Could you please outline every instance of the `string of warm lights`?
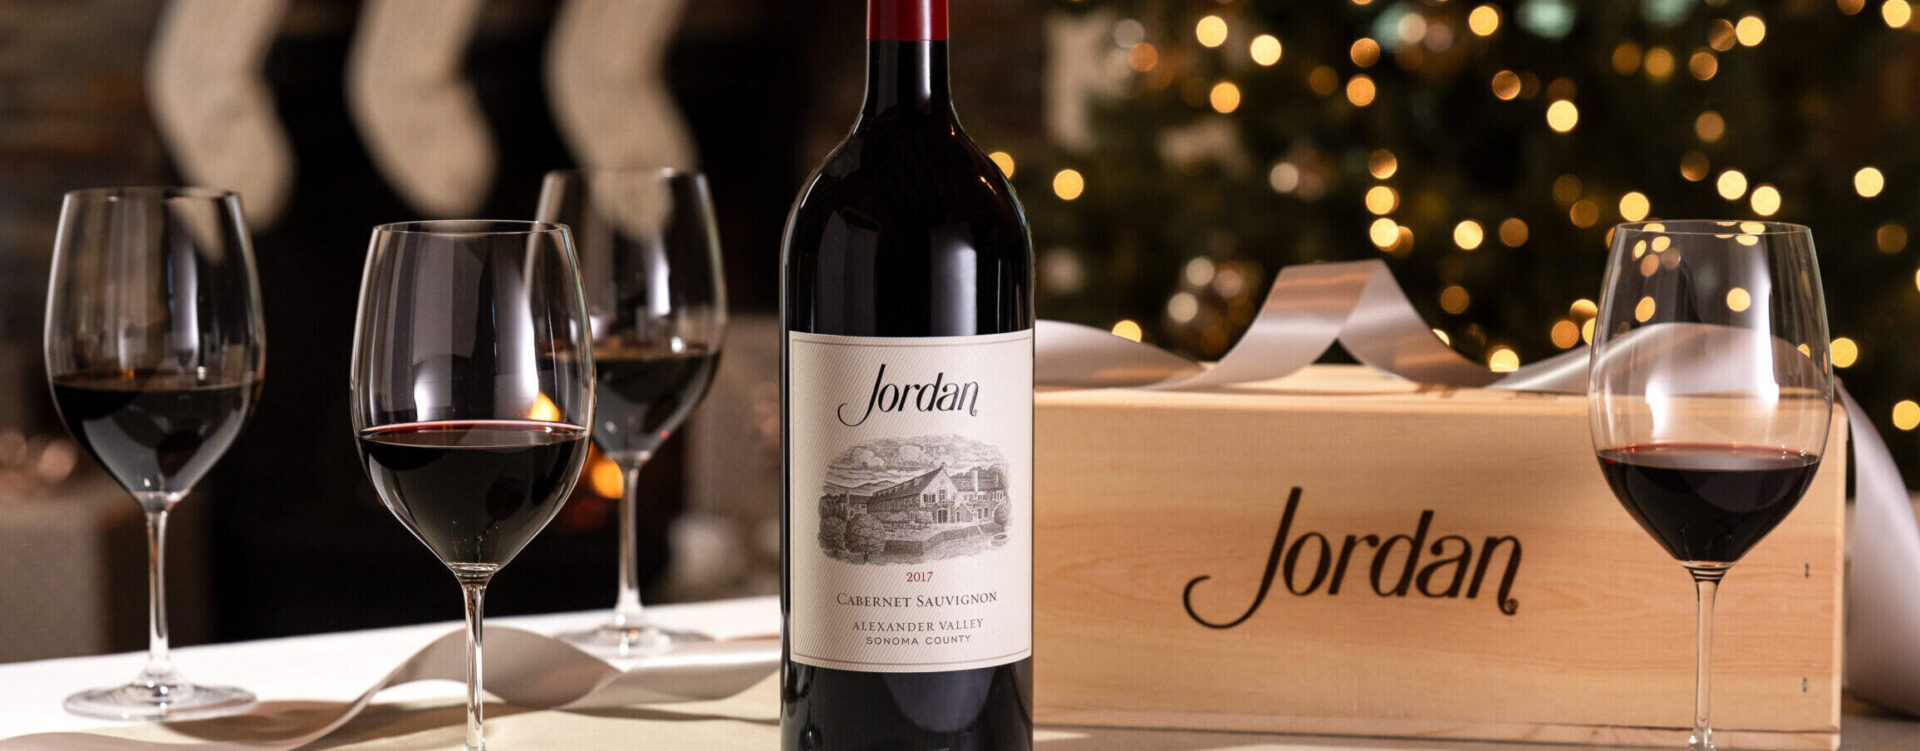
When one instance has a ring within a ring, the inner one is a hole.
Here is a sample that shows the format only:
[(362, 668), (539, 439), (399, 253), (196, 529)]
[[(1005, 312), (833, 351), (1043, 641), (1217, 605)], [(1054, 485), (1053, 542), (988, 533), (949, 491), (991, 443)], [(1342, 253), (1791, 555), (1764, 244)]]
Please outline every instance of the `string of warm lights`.
[[(1065, 0), (1073, 6), (1113, 9), (1115, 66), (1132, 78), (1135, 95), (1186, 107), (1187, 114), (1136, 118), (1162, 142), (1215, 132), (1181, 127), (1210, 118), (1233, 118), (1241, 142), (1204, 148), (1221, 172), (1234, 173), (1234, 159), (1262, 160), (1252, 172), (1274, 194), (1312, 205), (1324, 197), (1356, 199), (1348, 237), (1331, 237), (1298, 260), (1350, 256), (1349, 242), (1361, 242), (1399, 263), (1415, 257), (1433, 261), (1422, 267), (1395, 266), (1413, 276), (1408, 287), (1439, 290), (1430, 302), (1449, 318), (1433, 333), (1448, 345), (1478, 346), (1489, 369), (1508, 372), (1522, 365), (1521, 348), (1472, 322), (1500, 293), (1501, 279), (1464, 260), (1475, 257), (1519, 258), (1518, 251), (1562, 252), (1568, 237), (1590, 237), (1617, 222), (1650, 221), (1711, 204), (1759, 218), (1802, 216), (1813, 199), (1806, 178), (1734, 148), (1770, 130), (1740, 106), (1703, 96), (1672, 98), (1683, 138), (1660, 158), (1682, 181), (1648, 180), (1636, 186), (1567, 154), (1590, 129), (1618, 127), (1621, 91), (1656, 92), (1679, 86), (1715, 87), (1752, 78), (1755, 57), (1778, 45), (1767, 13), (1721, 0), (1655, 0), (1606, 8), (1606, 13), (1638, 13), (1635, 22), (1599, 24), (1598, 73), (1573, 73), (1566, 59), (1529, 60), (1504, 52), (1510, 41), (1567, 40), (1583, 15), (1601, 12), (1570, 0), (1469, 1), (1349, 0), (1347, 12), (1326, 9), (1320, 27), (1292, 12), (1288, 28), (1272, 28), (1247, 0), (1173, 5), (1136, 0)], [(1458, 162), (1422, 163), (1448, 157), (1397, 134), (1414, 104), (1430, 109), (1461, 79), (1501, 117), (1520, 114), (1548, 139), (1530, 159), (1563, 166), (1539, 179), (1542, 192), (1482, 201), (1457, 192)], [(1216, 356), (1250, 317), (1268, 268), (1242, 254), (1215, 252), (1189, 248), (1176, 289), (1164, 293), (1160, 322), (1134, 316), (1112, 322), (1113, 333), (1137, 340), (1162, 332), (1179, 348)], [(1047, 166), (1052, 197), (1081, 211), (1116, 211), (1111, 191), (1131, 189), (1084, 153)], [(1853, 195), (1866, 204), (1873, 247), (1889, 256), (1905, 250), (1909, 232), (1891, 207), (1875, 208), (1893, 185), (1883, 162), (1846, 165)], [(1920, 32), (1910, 0), (1831, 0), (1822, 24), (1850, 18), (1905, 33)], [(1276, 92), (1292, 103), (1295, 91), (1325, 103), (1324, 119), (1353, 141), (1395, 135), (1345, 152), (1303, 136), (1302, 119), (1276, 109)], [(1567, 351), (1592, 340), (1598, 307), (1583, 297), (1546, 323), (1546, 342)], [(1042, 291), (1061, 291), (1094, 275), (1067, 247), (1042, 251)], [(1831, 364), (1845, 370), (1863, 361), (1859, 343), (1844, 334), (1831, 341)], [(1676, 267), (1679, 255), (1663, 246), (1635, 252), (1642, 274)], [(1891, 408), (1892, 425), (1902, 431), (1920, 430), (1920, 401), (1904, 398)], [(1728, 310), (1741, 313), (1755, 304), (1750, 292), (1736, 287), (1725, 294)], [(1781, 9), (1794, 29), (1816, 10)], [(1015, 158), (1005, 151), (991, 156), (1011, 177)], [(1643, 300), (1633, 311), (1643, 321), (1654, 315), (1652, 300)], [(1230, 233), (1241, 216), (1217, 216)], [(1331, 37), (1329, 27), (1360, 31)], [(1182, 174), (1182, 168), (1160, 165), (1162, 173)]]

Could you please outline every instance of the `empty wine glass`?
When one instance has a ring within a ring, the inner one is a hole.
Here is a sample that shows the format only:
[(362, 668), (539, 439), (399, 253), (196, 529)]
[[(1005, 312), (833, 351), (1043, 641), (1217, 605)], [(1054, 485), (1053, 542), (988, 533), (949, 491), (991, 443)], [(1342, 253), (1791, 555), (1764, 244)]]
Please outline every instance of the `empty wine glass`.
[(468, 644), (466, 747), (472, 751), (484, 748), (481, 698), (483, 597), (488, 583), (554, 516), (571, 492), (587, 454), (587, 428), (594, 416), (593, 362), (579, 275), (566, 228), (538, 222), (439, 221), (385, 225), (375, 228), (362, 284), (351, 377), (353, 420), (364, 465), (384, 505), (457, 577), (465, 597)]
[(247, 422), (261, 386), (265, 339), (259, 288), (250, 242), (237, 196), (231, 192), (196, 188), (154, 187), (79, 190), (65, 195), (54, 252), (45, 327), (45, 361), (56, 406), (69, 431), (139, 503), (145, 513), (148, 551), (149, 653), (145, 670), (129, 685), (81, 692), (65, 699), (66, 710), (83, 716), (120, 719), (181, 720), (241, 712), (256, 703), (253, 694), (239, 688), (192, 684), (171, 665), (165, 604), (164, 541), (168, 513), (223, 455)]
[(728, 318), (717, 231), (703, 176), (670, 170), (568, 170), (546, 175), (536, 219), (570, 226), (576, 239), (592, 330), (597, 376), (598, 411), (591, 435), (601, 450), (620, 467), (623, 483), (618, 515), (620, 551), (617, 602), (610, 620), (596, 630), (564, 635), (570, 641), (598, 652), (630, 656), (658, 651), (675, 643), (705, 639), (698, 634), (662, 629), (645, 614), (639, 594), (636, 513), (640, 470), (702, 399), (715, 373)]
[(1622, 224), (1614, 230), (1611, 258), (1591, 350), (1589, 409), (1593, 443), (1608, 484), (1628, 512), (1693, 576), (1698, 596), (1696, 691), (1690, 749), (1713, 750), (1709, 713), (1713, 607), (1718, 584), (1730, 568), (1797, 505), (1817, 470), (1826, 447), (1833, 409), (1833, 386), (1822, 292), (1811, 234), (1805, 227), (1774, 222), (1659, 221)]

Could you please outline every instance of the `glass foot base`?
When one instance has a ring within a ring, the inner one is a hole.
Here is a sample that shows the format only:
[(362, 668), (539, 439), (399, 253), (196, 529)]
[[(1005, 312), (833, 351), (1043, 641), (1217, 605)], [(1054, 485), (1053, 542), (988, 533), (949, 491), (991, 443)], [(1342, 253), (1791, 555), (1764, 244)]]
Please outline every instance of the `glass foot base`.
[(561, 634), (559, 638), (588, 652), (600, 656), (630, 658), (644, 657), (664, 652), (679, 644), (710, 641), (710, 637), (697, 633), (664, 629), (655, 626), (637, 627), (623, 627), (609, 624), (593, 630)]
[(69, 696), (64, 703), (65, 711), (75, 715), (103, 719), (152, 721), (174, 721), (200, 719), (241, 713), (257, 705), (256, 697), (248, 691), (235, 687), (196, 685), (187, 683), (164, 684), (136, 683), (117, 687), (91, 690)]

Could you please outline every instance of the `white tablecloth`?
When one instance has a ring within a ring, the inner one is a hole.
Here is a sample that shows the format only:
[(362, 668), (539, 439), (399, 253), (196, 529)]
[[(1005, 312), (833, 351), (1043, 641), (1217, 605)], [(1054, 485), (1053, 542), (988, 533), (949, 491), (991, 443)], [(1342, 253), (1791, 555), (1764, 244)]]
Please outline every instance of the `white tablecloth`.
[[(191, 681), (247, 687), (264, 701), (291, 699), (351, 701), (430, 641), (461, 627), (456, 621), (420, 625), (174, 649), (174, 663)], [(68, 715), (61, 707), (64, 698), (75, 691), (124, 683), (139, 672), (145, 655), (133, 653), (0, 664), (0, 739), (36, 732), (87, 730), (111, 723)], [(653, 607), (648, 611), (664, 626), (710, 634), (721, 639), (776, 635), (780, 629), (777, 597)], [(490, 618), (488, 624), (510, 625), (542, 633), (560, 633), (596, 627), (608, 614), (604, 611)], [(408, 701), (462, 697), (462, 686), (453, 682), (433, 681), (396, 687), (380, 695), (380, 701)]]
[[(267, 701), (295, 699), (351, 700), (428, 642), (459, 627), (455, 622), (176, 649), (177, 663), (195, 680), (243, 685)], [(606, 738), (649, 739), (651, 748), (732, 751), (773, 747), (777, 697), (770, 680), (740, 698), (755, 705), (744, 720), (707, 717), (706, 704), (685, 705), (689, 719), (671, 725), (711, 724), (682, 735), (722, 737), (728, 741), (674, 739), (663, 731), (679, 729), (644, 723), (673, 715), (648, 710), (636, 718), (613, 713), (537, 713), (489, 717), (489, 733), (510, 736), (518, 729), (523, 737), (500, 746), (539, 750), (608, 747)], [(1038, 747), (1051, 751), (1519, 751), (1580, 748), (1576, 746), (1288, 736), (1195, 731), (1051, 728), (1037, 732)], [(0, 665), (0, 739), (36, 732), (98, 729), (111, 723), (69, 716), (60, 708), (63, 697), (77, 690), (123, 682), (140, 669), (141, 654), (121, 654)], [(398, 686), (379, 695), (383, 705), (440, 703), (442, 712), (412, 718), (413, 726), (392, 719), (406, 716), (405, 710), (390, 710), (370, 735), (421, 731), (414, 725), (439, 726), (433, 734), (404, 736), (389, 744), (349, 745), (353, 748), (437, 748), (458, 746), (460, 684), (437, 680)], [(779, 624), (777, 598), (761, 598), (659, 607), (649, 610), (663, 625), (709, 633), (721, 639), (775, 634)], [(1843, 723), (1842, 751), (1910, 751), (1920, 747), (1920, 724), (1850, 702)], [(605, 612), (591, 612), (488, 619), (492, 623), (546, 633), (561, 633), (598, 625)]]

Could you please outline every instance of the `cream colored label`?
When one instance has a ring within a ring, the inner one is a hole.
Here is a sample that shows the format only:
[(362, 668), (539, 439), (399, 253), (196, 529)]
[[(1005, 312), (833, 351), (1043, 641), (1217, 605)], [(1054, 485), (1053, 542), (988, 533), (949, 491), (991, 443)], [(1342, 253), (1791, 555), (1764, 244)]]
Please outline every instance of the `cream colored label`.
[(1032, 653), (1032, 330), (1007, 334), (965, 337), (886, 338), (789, 334), (790, 649), (793, 660), (814, 666), (873, 672), (934, 672), (986, 667), (1022, 660)]

